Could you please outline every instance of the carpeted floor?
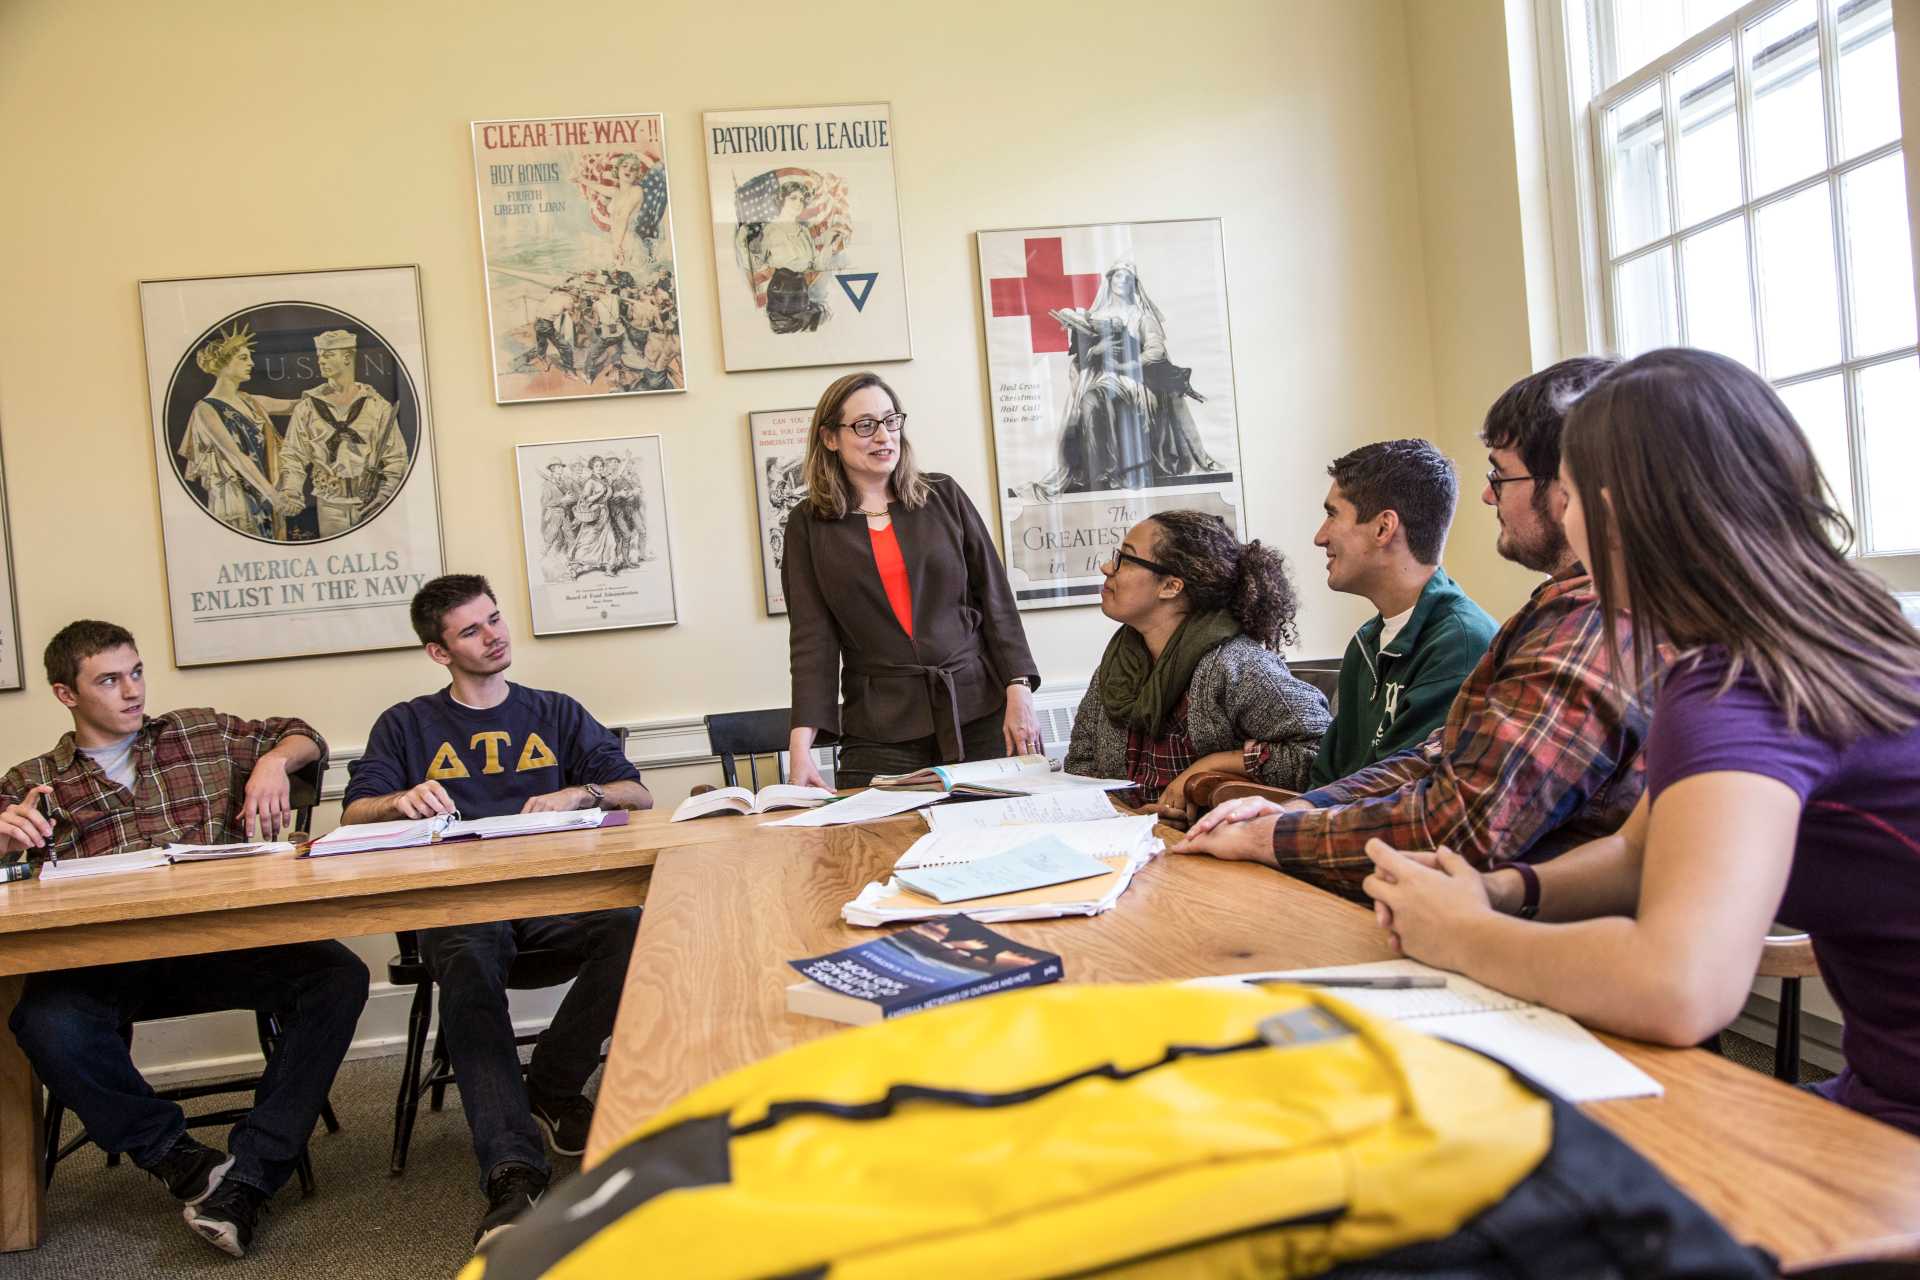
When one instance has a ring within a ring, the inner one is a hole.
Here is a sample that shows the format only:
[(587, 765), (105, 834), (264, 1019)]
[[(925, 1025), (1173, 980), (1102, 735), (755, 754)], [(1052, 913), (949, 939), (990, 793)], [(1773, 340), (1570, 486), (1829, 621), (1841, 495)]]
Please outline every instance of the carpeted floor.
[[(458, 1094), (450, 1091), (445, 1110), (435, 1115), (422, 1103), (404, 1176), (392, 1179), (387, 1172), (400, 1059), (391, 1057), (346, 1063), (330, 1095), (343, 1129), (332, 1136), (319, 1129), (311, 1145), (317, 1192), (303, 1201), (295, 1179), (269, 1205), (247, 1260), (238, 1263), (191, 1235), (163, 1186), (127, 1162), (109, 1169), (97, 1149), (85, 1148), (61, 1164), (48, 1194), (48, 1243), (28, 1254), (0, 1254), (0, 1280), (107, 1280), (114, 1277), (164, 1277), (170, 1280), (246, 1276), (251, 1280), (444, 1280), (467, 1262), (475, 1226), (486, 1207)], [(578, 1161), (554, 1157), (556, 1177), (574, 1172)], [(196, 1135), (213, 1145), (225, 1146), (220, 1130), (198, 1130)]]
[[(317, 1194), (303, 1201), (294, 1181), (272, 1202), (247, 1261), (239, 1264), (190, 1235), (165, 1188), (128, 1163), (109, 1169), (96, 1149), (83, 1149), (60, 1166), (48, 1197), (48, 1243), (30, 1255), (0, 1255), (0, 1280), (105, 1280), (112, 1277), (163, 1277), (174, 1280), (245, 1275), (252, 1280), (436, 1280), (454, 1275), (467, 1261), (474, 1227), (485, 1208), (466, 1125), (454, 1093), (438, 1115), (422, 1107), (404, 1176), (395, 1180), (386, 1173), (400, 1060), (392, 1057), (347, 1063), (337, 1078), (332, 1097), (343, 1130), (332, 1136), (319, 1131), (312, 1145)], [(1771, 1047), (1730, 1033), (1721, 1038), (1727, 1056), (1759, 1071), (1771, 1072)], [(578, 1162), (555, 1158), (556, 1176), (574, 1172)], [(1804, 1066), (1804, 1079), (1823, 1079), (1829, 1072)], [(202, 1139), (218, 1143), (218, 1134), (201, 1130)]]

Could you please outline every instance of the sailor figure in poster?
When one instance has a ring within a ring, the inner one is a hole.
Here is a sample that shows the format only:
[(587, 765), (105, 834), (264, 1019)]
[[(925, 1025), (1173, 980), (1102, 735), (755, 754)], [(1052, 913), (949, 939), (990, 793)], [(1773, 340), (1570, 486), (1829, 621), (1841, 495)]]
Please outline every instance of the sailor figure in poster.
[(327, 383), (304, 392), (293, 412), (279, 460), (279, 509), (283, 515), (292, 516), (305, 509), (304, 491), (310, 478), (319, 538), (326, 539), (345, 533), (377, 512), (398, 490), (408, 471), (408, 455), (393, 405), (371, 387), (356, 380), (357, 339), (351, 331), (330, 330), (315, 337), (316, 359)]

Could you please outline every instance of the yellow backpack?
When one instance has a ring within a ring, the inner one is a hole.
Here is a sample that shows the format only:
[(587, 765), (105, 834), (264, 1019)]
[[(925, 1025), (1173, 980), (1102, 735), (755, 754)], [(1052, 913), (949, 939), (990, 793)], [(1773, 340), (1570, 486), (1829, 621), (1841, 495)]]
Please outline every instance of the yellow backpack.
[(557, 1188), (464, 1273), (468, 1280), (596, 1280), (640, 1274), (677, 1277), (877, 1276), (1303, 1275), (1451, 1233), (1499, 1200), (1541, 1161), (1553, 1138), (1550, 1105), (1492, 1061), (1373, 1018), (1318, 992), (1291, 986), (1243, 993), (1183, 986), (1076, 986), (1013, 993), (828, 1036), (712, 1081), (634, 1133), (601, 1164)]

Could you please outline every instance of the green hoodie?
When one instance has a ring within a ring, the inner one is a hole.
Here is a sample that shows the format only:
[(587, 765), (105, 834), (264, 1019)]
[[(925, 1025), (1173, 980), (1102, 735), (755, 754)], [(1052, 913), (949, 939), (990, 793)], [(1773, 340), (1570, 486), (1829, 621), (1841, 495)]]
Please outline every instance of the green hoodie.
[(1318, 788), (1419, 743), (1443, 723), (1458, 689), (1482, 657), (1497, 629), (1497, 623), (1437, 567), (1416, 602), (1409, 620), (1384, 651), (1379, 642), (1385, 621), (1379, 613), (1357, 630), (1342, 657), (1334, 722), (1321, 743), (1311, 776), (1311, 785)]

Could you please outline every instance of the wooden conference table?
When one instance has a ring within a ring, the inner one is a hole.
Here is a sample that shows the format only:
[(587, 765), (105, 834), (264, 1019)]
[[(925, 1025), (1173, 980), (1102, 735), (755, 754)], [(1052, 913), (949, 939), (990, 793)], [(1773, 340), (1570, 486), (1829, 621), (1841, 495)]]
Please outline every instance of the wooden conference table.
[[(621, 1138), (694, 1087), (781, 1049), (840, 1029), (838, 1023), (788, 1014), (783, 989), (795, 978), (784, 962), (833, 950), (876, 935), (841, 923), (838, 910), (869, 880), (880, 878), (923, 824), (912, 816), (862, 827), (748, 829), (755, 819), (715, 819), (684, 826), (726, 828), (735, 839), (663, 850), (655, 865), (586, 1157), (597, 1164)], [(1765, 1246), (1792, 1269), (1853, 1259), (1920, 1256), (1920, 1141), (1707, 1052), (1659, 1048), (1608, 1037), (1609, 1043), (1662, 1083), (1665, 1097), (1590, 1104), (1585, 1111), (1629, 1142), (1744, 1240)], [(1390, 957), (1369, 911), (1258, 866), (1165, 855), (1143, 870), (1107, 916), (994, 926), (1012, 936), (1063, 955), (1068, 981), (1143, 981), (1376, 960)]]
[(669, 824), (667, 812), (633, 813), (629, 825), (598, 830), (311, 859), (282, 856), (175, 866), (125, 875), (43, 884), (36, 881), (0, 885), (0, 1252), (35, 1247), (44, 1233), (40, 1087), (4, 1023), (17, 1001), (23, 975), (37, 971), (526, 916), (634, 905), (644, 901), (654, 857), (664, 847), (737, 840), (738, 832), (717, 823)]

